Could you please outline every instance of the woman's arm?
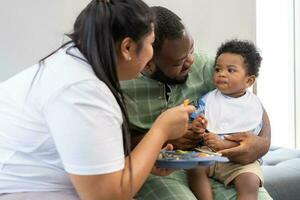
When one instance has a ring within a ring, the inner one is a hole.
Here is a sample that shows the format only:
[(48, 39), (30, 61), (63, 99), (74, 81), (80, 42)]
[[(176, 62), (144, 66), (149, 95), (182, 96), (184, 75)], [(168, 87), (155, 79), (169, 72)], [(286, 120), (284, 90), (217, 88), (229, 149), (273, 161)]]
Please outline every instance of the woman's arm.
[[(186, 107), (180, 106), (166, 111), (160, 115), (151, 128), (141, 141), (131, 153), (131, 162), (132, 170), (130, 170), (129, 159), (127, 156), (125, 159), (125, 166), (123, 170), (102, 175), (80, 176), (81, 175), (70, 174), (70, 178), (77, 192), (82, 200), (114, 200), (123, 199), (121, 200), (131, 199), (137, 192), (145, 181), (150, 173), (161, 149), (164, 143), (169, 139), (173, 139), (182, 135), (186, 132), (188, 124), (188, 113), (191, 113), (195, 109), (191, 106)], [(132, 180), (132, 188), (130, 186)]]
[(131, 153), (132, 177), (132, 195), (130, 189), (130, 177), (129, 160), (128, 155), (125, 160), (125, 165), (124, 169), (119, 171), (108, 174), (101, 175), (85, 176), (81, 176), (70, 174), (71, 180), (77, 191), (77, 192), (82, 200), (106, 200), (131, 199), (133, 195), (137, 192), (145, 181), (149, 174), (165, 140), (164, 133), (161, 133), (149, 131), (141, 141)]

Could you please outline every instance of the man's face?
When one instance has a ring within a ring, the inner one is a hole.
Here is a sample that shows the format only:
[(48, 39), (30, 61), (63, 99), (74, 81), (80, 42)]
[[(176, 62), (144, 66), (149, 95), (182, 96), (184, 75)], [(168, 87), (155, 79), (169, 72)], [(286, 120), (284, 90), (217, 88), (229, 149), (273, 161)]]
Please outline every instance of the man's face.
[(187, 79), (190, 68), (193, 63), (193, 52), (194, 46), (193, 48), (194, 43), (192, 38), (188, 32), (184, 30), (181, 38), (170, 40), (166, 39), (163, 43), (160, 53), (156, 53), (155, 57), (153, 58), (153, 62), (155, 66), (155, 70), (151, 77), (156, 80), (158, 80), (167, 84), (177, 84), (184, 83)]

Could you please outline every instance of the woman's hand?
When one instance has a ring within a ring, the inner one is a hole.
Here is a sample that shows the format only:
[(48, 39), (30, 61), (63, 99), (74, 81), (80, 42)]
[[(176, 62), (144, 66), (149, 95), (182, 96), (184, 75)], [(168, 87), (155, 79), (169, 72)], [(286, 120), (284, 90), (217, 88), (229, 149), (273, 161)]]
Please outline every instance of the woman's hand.
[(151, 174), (158, 176), (167, 176), (176, 170), (173, 169), (161, 168), (160, 168), (156, 166), (154, 166), (151, 172)]
[[(166, 176), (170, 174), (175, 171), (174, 169), (162, 168), (156, 167), (158, 166), (154, 166), (151, 172), (153, 175), (160, 176)], [(169, 150), (173, 150), (173, 148), (174, 148), (172, 144), (166, 144), (168, 145), (164, 148), (162, 149)]]
[(160, 132), (166, 136), (166, 141), (169, 140), (178, 138), (182, 136), (187, 132), (188, 128), (188, 124), (189, 114), (195, 111), (195, 107), (190, 105), (186, 106), (181, 105), (173, 108), (171, 108), (165, 111), (157, 118), (152, 126), (151, 130), (154, 131)]

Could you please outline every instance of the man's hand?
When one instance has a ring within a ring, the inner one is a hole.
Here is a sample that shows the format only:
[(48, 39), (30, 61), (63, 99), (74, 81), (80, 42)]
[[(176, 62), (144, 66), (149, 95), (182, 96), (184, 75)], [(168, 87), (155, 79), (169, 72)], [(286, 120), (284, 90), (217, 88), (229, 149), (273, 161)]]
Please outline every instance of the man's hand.
[(228, 140), (235, 142), (237, 142), (241, 145), (235, 147), (219, 151), (222, 155), (227, 157), (232, 161), (237, 162), (241, 164), (247, 164), (253, 162), (262, 156), (268, 151), (269, 147), (267, 139), (262, 137), (247, 133), (236, 133), (238, 134), (229, 135), (225, 136), (225, 139)]
[(192, 131), (192, 126), (193, 125), (189, 124), (188, 130), (186, 134), (182, 137), (174, 140), (170, 140), (166, 143), (169, 143), (173, 145), (175, 149), (189, 149), (194, 148), (202, 141), (202, 137), (201, 135), (196, 133)]

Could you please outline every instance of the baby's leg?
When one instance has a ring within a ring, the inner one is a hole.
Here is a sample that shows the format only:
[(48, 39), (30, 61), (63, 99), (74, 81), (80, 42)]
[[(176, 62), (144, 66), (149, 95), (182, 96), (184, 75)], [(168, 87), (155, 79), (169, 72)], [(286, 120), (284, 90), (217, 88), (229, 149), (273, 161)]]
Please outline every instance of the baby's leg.
[(245, 200), (243, 199), (250, 200), (256, 200), (257, 198), (259, 188), (260, 184), (260, 180), (258, 176), (252, 173), (247, 172), (239, 175), (234, 179), (234, 184), (236, 188), (237, 192), (237, 199), (240, 200)]
[(213, 196), (211, 186), (208, 177), (209, 167), (197, 167), (199, 168), (192, 169), (187, 171), (189, 185), (194, 194), (197, 198), (197, 199), (206, 200), (213, 200)]

